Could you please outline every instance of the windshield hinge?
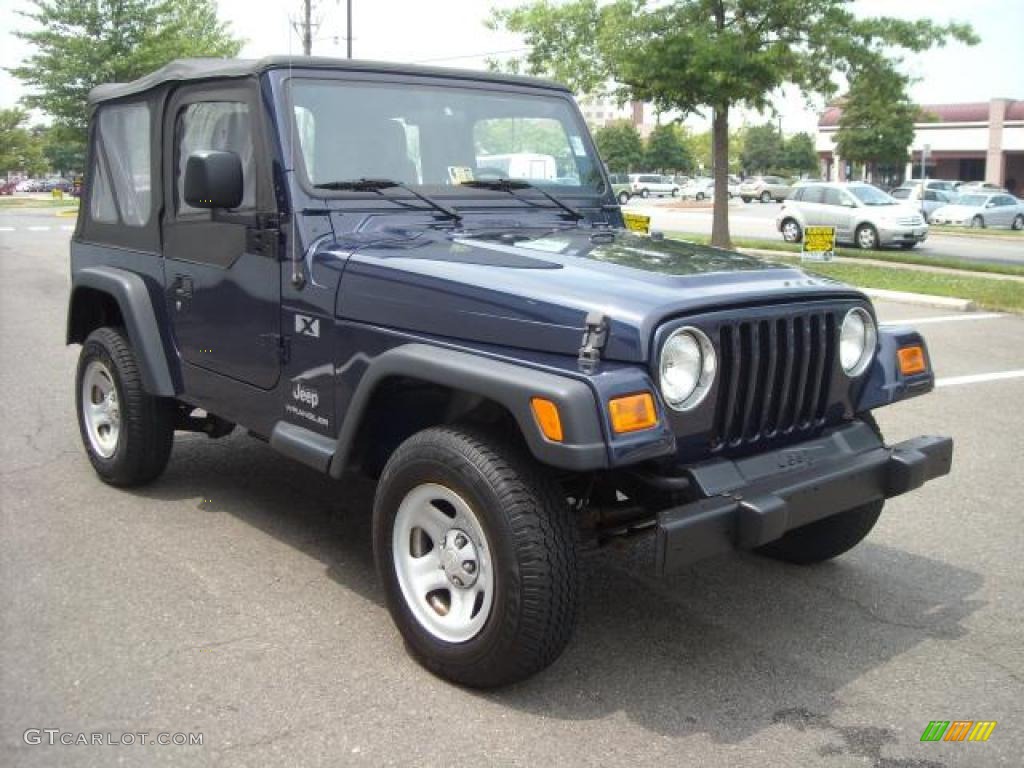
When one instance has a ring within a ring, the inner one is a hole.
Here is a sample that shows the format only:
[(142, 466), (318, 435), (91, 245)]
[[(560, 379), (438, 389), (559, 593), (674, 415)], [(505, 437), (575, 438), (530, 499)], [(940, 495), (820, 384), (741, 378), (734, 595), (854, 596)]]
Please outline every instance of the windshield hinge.
[(584, 334), (579, 352), (578, 363), (581, 371), (588, 373), (595, 373), (601, 358), (601, 353), (607, 341), (609, 324), (607, 316), (599, 312), (589, 312), (586, 318)]

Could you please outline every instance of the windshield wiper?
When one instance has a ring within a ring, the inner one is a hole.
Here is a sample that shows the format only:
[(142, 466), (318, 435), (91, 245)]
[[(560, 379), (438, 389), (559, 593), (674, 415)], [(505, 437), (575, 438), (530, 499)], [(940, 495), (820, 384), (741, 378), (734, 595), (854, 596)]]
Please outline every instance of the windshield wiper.
[(461, 223), (462, 215), (456, 210), (420, 193), (403, 183), (389, 179), (380, 179), (362, 178), (356, 180), (334, 181), (315, 184), (315, 188), (338, 191), (374, 192), (382, 195), (384, 190), (391, 189), (400, 189), (407, 192), (457, 223)]
[(581, 220), (585, 218), (583, 213), (548, 192), (542, 188), (523, 180), (503, 179), (493, 180), (473, 180), (461, 182), (462, 186), (500, 191), (504, 191), (517, 198), (525, 199), (516, 194), (516, 190), (531, 189), (538, 192), (577, 220)]

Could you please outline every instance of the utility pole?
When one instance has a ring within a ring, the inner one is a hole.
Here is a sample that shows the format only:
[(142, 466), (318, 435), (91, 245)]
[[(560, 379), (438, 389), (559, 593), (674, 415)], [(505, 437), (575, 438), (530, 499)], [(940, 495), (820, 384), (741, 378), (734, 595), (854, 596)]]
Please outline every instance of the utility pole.
[(352, 0), (347, 0), (347, 24), (346, 28), (347, 32), (347, 59), (353, 59), (353, 51), (352, 12)]
[(300, 21), (293, 21), (292, 25), (295, 30), (300, 36), (302, 41), (303, 55), (308, 56), (312, 55), (312, 50), (313, 34), (314, 28), (319, 26), (319, 22), (314, 23), (313, 18), (313, 10), (314, 0), (303, 0), (302, 16)]

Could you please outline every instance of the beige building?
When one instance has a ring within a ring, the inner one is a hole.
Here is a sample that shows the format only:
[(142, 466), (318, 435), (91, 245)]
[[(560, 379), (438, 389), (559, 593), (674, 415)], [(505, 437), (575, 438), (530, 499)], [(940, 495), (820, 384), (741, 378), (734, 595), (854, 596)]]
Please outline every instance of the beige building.
[(584, 97), (580, 102), (580, 108), (587, 123), (592, 129), (603, 127), (610, 123), (623, 120), (628, 120), (635, 126), (643, 138), (647, 138), (657, 123), (657, 117), (652, 106), (643, 102), (637, 101), (628, 102), (622, 105), (617, 104), (612, 98)]
[[(922, 151), (927, 147), (925, 173), (928, 178), (968, 181), (981, 180), (1004, 186), (1019, 195), (1024, 189), (1024, 101), (997, 97), (987, 102), (927, 105), (921, 107), (932, 119), (915, 125), (915, 136), (911, 148), (911, 161), (903, 169), (893, 169), (894, 174), (905, 179), (920, 177)], [(835, 153), (835, 139), (842, 107), (832, 106), (825, 110), (819, 119), (816, 146), (820, 158), (822, 178), (833, 180), (845, 180), (849, 166)]]

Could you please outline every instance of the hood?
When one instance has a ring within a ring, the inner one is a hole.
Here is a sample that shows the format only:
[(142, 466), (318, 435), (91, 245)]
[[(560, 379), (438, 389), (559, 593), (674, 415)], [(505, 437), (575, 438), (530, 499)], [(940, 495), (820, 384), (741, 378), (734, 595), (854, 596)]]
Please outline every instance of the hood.
[(655, 328), (667, 319), (722, 308), (862, 295), (845, 285), (784, 265), (767, 263), (748, 256), (678, 240), (656, 239), (621, 230), (553, 229), (546, 232), (484, 231), (456, 233), (393, 230), (354, 234), (338, 240), (330, 250), (346, 256), (336, 309), (339, 318), (466, 341), (576, 356), (588, 313), (603, 313), (611, 323), (605, 359), (633, 362), (645, 361)]

